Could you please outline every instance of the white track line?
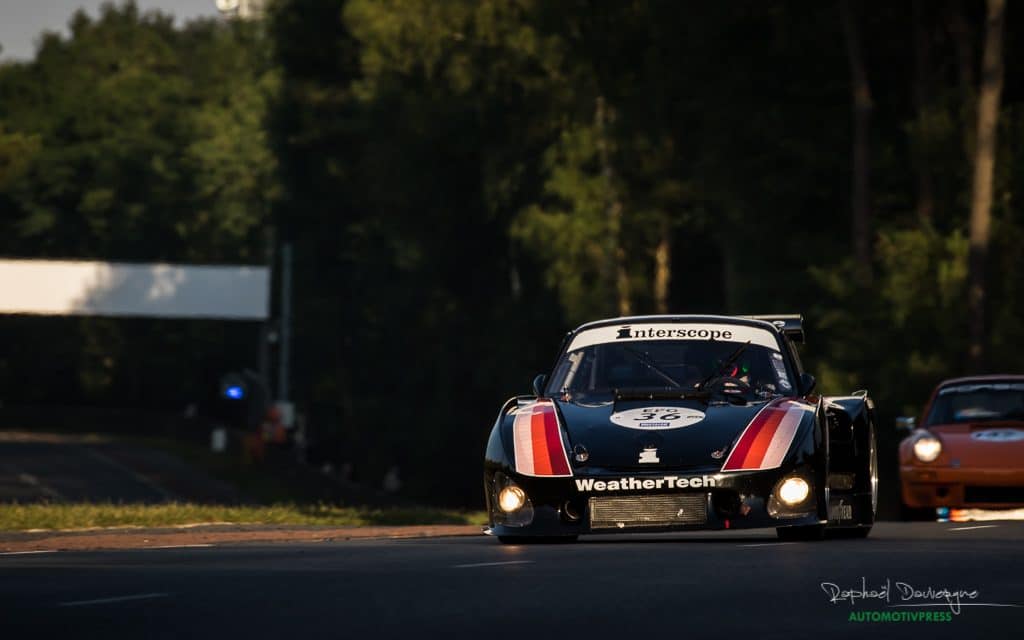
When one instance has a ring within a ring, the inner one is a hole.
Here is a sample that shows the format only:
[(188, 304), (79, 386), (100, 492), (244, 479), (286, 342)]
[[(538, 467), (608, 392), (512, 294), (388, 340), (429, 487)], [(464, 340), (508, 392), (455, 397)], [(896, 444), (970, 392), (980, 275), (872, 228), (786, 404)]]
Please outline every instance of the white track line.
[(525, 560), (518, 561), (491, 562), (481, 563), (477, 563), (453, 565), (453, 568), (470, 568), (496, 566), (511, 565), (534, 563), (533, 561)]
[(980, 529), (995, 528), (1000, 525), (976, 525), (978, 526), (956, 527), (947, 529), (947, 531), (963, 531)]
[(752, 548), (754, 547), (777, 546), (789, 545), (790, 544), (795, 544), (791, 542), (771, 542), (767, 543), (745, 544), (737, 545), (740, 547)]
[(76, 601), (60, 603), (59, 606), (66, 607), (83, 606), (121, 602), (148, 599), (169, 597), (169, 593), (148, 593), (144, 594), (139, 594), (99, 599)]
[(0, 552), (0, 556), (10, 556), (25, 555), (40, 554), (55, 553), (57, 550), (30, 550), (26, 551)]

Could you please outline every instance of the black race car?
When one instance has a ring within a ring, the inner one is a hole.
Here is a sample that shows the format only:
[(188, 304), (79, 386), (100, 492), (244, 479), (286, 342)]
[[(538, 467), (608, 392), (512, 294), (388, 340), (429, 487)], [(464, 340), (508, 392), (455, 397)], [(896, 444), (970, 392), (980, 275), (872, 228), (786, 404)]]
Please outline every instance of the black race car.
[(775, 527), (781, 539), (814, 539), (826, 536), (867, 537), (874, 521), (877, 501), (877, 471), (874, 407), (866, 392), (827, 398), (814, 394), (815, 379), (803, 369), (794, 343), (803, 341), (802, 317), (796, 315), (740, 317), (674, 315), (616, 318), (586, 324), (567, 334), (552, 373), (534, 379), (534, 395), (512, 397), (502, 408), (487, 445), (484, 479), (490, 533), (506, 543), (572, 540), (583, 534)]

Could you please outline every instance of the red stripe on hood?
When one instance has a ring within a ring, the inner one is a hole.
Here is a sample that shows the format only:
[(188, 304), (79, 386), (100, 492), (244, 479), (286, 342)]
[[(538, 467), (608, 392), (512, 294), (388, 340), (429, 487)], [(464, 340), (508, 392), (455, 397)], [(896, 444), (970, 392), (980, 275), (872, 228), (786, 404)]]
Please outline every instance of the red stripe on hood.
[(545, 431), (547, 439), (547, 448), (551, 470), (554, 475), (571, 475), (559, 429), (555, 408), (553, 404), (543, 404), (540, 408), (544, 418)]
[(513, 423), (513, 437), (516, 443), (516, 471), (524, 475), (538, 477), (570, 477), (572, 473), (567, 455), (556, 408), (551, 400), (539, 400), (531, 406), (523, 407)]
[[(786, 412), (780, 405), (787, 402), (787, 398), (779, 398), (765, 406), (753, 419), (746, 428), (722, 467), (722, 471), (740, 470), (747, 468), (756, 468), (763, 459), (774, 433)], [(758, 437), (766, 428), (770, 430), (765, 440)]]
[(531, 418), (531, 431), (533, 447), (534, 465), (534, 473), (539, 476), (544, 476), (553, 475), (543, 408), (538, 405), (534, 407)]
[(767, 416), (762, 423), (749, 449), (740, 466), (742, 468), (759, 468), (769, 447), (771, 441), (787, 411), (780, 408), (773, 408), (766, 412)]

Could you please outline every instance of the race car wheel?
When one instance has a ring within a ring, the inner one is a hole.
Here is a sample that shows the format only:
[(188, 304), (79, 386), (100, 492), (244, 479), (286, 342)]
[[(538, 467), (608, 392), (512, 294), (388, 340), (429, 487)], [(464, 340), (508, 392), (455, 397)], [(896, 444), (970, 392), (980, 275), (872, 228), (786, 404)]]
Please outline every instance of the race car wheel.
[(564, 544), (576, 542), (579, 536), (498, 536), (499, 541), (503, 544), (517, 545), (538, 544)]
[(870, 511), (866, 511), (860, 521), (862, 526), (851, 528), (836, 530), (836, 537), (843, 538), (867, 538), (876, 519), (878, 498), (878, 472), (877, 447), (874, 424), (871, 420), (867, 434), (867, 457), (861, 473), (864, 484), (863, 488), (867, 489), (869, 493), (869, 502), (866, 506), (870, 507)]
[(868, 454), (867, 475), (871, 496), (871, 519), (867, 524), (873, 524), (876, 518), (877, 513), (878, 495), (878, 472), (877, 447), (875, 430), (873, 421), (871, 421), (868, 435)]
[(864, 449), (866, 454), (858, 474), (857, 483), (860, 491), (868, 494), (868, 500), (861, 501), (861, 511), (860, 526), (849, 528), (832, 529), (828, 531), (827, 537), (838, 539), (860, 539), (867, 538), (875, 521), (877, 511), (878, 491), (878, 472), (877, 449), (874, 422), (869, 420)]
[(877, 448), (873, 421), (869, 421), (868, 426), (858, 448), (860, 460), (856, 474), (855, 486), (858, 498), (858, 526), (837, 528), (829, 528), (826, 533), (826, 539), (860, 539), (867, 538), (875, 521), (877, 511), (878, 493), (878, 471)]
[(786, 541), (812, 541), (823, 540), (825, 529), (824, 525), (810, 525), (808, 526), (780, 527), (776, 529), (779, 540)]

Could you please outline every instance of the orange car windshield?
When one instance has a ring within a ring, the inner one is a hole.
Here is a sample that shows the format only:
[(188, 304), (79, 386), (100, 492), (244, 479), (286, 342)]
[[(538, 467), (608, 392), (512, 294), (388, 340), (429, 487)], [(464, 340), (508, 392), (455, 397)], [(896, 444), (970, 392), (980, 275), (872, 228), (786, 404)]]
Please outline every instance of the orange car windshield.
[(927, 418), (925, 426), (944, 424), (966, 423), (990, 421), (1017, 420), (1024, 421), (1024, 382), (971, 384), (951, 386), (940, 389)]

